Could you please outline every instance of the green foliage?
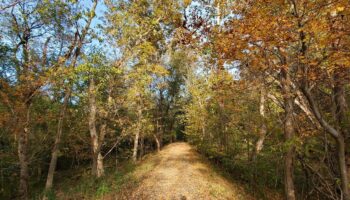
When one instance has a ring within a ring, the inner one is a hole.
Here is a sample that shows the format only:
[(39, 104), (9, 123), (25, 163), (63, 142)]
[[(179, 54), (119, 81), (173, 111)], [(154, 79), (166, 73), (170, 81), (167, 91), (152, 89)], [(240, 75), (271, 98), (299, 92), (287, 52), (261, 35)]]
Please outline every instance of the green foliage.
[(107, 184), (103, 183), (97, 188), (96, 195), (97, 197), (101, 197), (110, 192), (111, 190), (109, 186)]

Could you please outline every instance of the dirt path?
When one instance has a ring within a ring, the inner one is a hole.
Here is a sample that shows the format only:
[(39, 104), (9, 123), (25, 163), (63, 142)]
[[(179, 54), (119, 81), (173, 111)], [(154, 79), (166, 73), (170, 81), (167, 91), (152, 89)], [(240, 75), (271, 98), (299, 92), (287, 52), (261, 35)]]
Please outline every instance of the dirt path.
[(130, 194), (128, 199), (147, 200), (209, 200), (228, 199), (232, 200), (241, 199), (254, 199), (246, 194), (240, 186), (230, 183), (222, 177), (214, 172), (192, 148), (188, 143), (174, 143), (166, 147), (158, 154), (151, 159), (157, 164), (151, 165), (145, 164), (145, 168), (150, 168), (148, 172), (142, 175), (143, 177), (141, 181), (133, 192)]

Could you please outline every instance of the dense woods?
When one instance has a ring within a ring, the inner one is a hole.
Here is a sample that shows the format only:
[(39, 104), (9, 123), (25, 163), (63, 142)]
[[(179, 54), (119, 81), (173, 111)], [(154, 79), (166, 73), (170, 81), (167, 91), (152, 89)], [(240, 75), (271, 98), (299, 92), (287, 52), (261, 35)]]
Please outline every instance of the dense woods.
[(335, 199), (350, 200), (350, 4), (347, 0), (107, 0), (25, 0), (3, 0), (0, 4), (0, 199), (55, 199), (57, 177), (87, 167), (89, 176), (96, 180), (103, 179), (107, 170), (117, 171), (125, 162), (138, 163), (146, 154), (159, 151), (167, 144), (177, 141), (185, 141), (191, 144), (212, 163), (234, 180), (244, 183), (249, 191), (258, 199), (269, 199), (271, 191), (281, 194), (286, 200), (303, 199)]

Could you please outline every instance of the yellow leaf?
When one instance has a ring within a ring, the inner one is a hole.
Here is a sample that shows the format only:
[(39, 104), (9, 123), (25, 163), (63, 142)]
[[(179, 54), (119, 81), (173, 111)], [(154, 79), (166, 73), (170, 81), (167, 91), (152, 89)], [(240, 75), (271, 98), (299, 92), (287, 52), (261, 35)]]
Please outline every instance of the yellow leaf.
[(187, 6), (191, 4), (192, 0), (184, 0), (184, 5)]
[(344, 9), (344, 6), (339, 6), (338, 8), (337, 6), (337, 11), (340, 12), (344, 11), (345, 7)]

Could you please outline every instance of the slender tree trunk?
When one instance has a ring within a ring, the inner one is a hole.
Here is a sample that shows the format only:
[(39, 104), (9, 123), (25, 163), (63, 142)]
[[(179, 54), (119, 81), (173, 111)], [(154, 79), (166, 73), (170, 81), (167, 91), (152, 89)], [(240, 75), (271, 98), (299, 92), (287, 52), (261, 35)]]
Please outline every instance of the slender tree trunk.
[(164, 129), (163, 132), (162, 130), (158, 138), (160, 146), (160, 150), (163, 146), (163, 138), (165, 131), (164, 133)]
[(133, 151), (132, 159), (135, 163), (137, 160), (137, 158), (138, 144), (140, 132), (139, 128), (137, 126), (137, 130), (135, 132), (134, 144)]
[(345, 143), (344, 138), (341, 134), (337, 139), (338, 149), (338, 157), (339, 167), (341, 179), (341, 186), (344, 200), (350, 200), (349, 187), (348, 189), (349, 182), (348, 177), (346, 160), (345, 151)]
[(346, 146), (347, 146), (345, 138), (347, 137), (348, 133), (346, 128), (347, 120), (346, 112), (348, 108), (347, 104), (346, 104), (344, 84), (340, 81), (341, 79), (336, 72), (334, 79), (335, 79), (335, 84), (333, 90), (333, 96), (335, 107), (335, 118), (337, 122), (337, 128), (339, 132), (339, 135), (337, 139), (338, 147), (338, 156), (339, 168), (340, 172), (343, 196), (345, 200), (350, 200), (349, 184), (350, 186), (349, 179), (349, 169), (347, 164), (346, 151)]
[(54, 145), (52, 150), (52, 154), (48, 172), (45, 188), (46, 191), (50, 190), (52, 188), (55, 170), (57, 165), (58, 154), (59, 150), (59, 146), (61, 142), (62, 131), (63, 127), (63, 123), (65, 116), (68, 102), (71, 92), (70, 88), (68, 88), (65, 92), (64, 100), (61, 109), (58, 122), (57, 131), (57, 132)]
[(201, 127), (202, 137), (202, 141), (207, 141), (205, 140), (209, 141), (211, 139), (206, 137), (208, 137), (206, 131), (205, 124), (202, 124)]
[(18, 153), (20, 168), (20, 178), (19, 195), (19, 199), (23, 200), (27, 200), (28, 198), (28, 183), (29, 179), (28, 164), (28, 147), (29, 127), (29, 123), (30, 111), (29, 107), (30, 107), (27, 103), (25, 106), (25, 112), (26, 114), (25, 119), (26, 119), (23, 126), (23, 130), (20, 130), (20, 132), (18, 142)]
[(267, 133), (267, 128), (265, 120), (265, 104), (266, 92), (264, 86), (262, 86), (261, 90), (260, 99), (260, 103), (259, 110), (260, 116), (262, 120), (262, 124), (260, 129), (259, 132), (259, 137), (257, 141), (255, 146), (255, 150), (252, 157), (253, 161), (255, 161), (257, 156), (260, 152), (262, 150), (264, 141)]
[(155, 142), (159, 143), (156, 145), (159, 145), (159, 151), (162, 148), (163, 144), (164, 127), (164, 122), (161, 118), (160, 123), (160, 126), (158, 121), (157, 123), (158, 128), (159, 127), (157, 130), (157, 136), (156, 134), (157, 141)]
[(338, 129), (343, 133), (344, 137), (346, 137), (349, 133), (347, 129), (348, 128), (350, 128), (348, 124), (349, 120), (347, 117), (346, 113), (348, 110), (349, 109), (346, 101), (345, 95), (345, 91), (344, 84), (339, 81), (342, 79), (340, 76), (335, 76), (336, 81), (335, 85), (333, 89), (333, 97), (335, 105), (335, 118), (337, 122)]
[(98, 178), (104, 175), (104, 170), (103, 157), (101, 153), (101, 148), (103, 144), (104, 139), (106, 134), (106, 129), (107, 125), (108, 124), (104, 123), (100, 126), (100, 133), (98, 139), (98, 144), (97, 149), (94, 153), (97, 158), (96, 167), (96, 175)]
[(27, 128), (24, 128), (23, 133), (20, 134), (18, 144), (18, 152), (20, 167), (20, 179), (19, 194), (19, 198), (22, 200), (27, 200), (28, 198), (28, 178), (29, 180), (28, 167), (27, 153), (28, 143), (28, 133), (29, 135)]
[(282, 87), (282, 91), (284, 102), (285, 117), (284, 120), (284, 131), (285, 139), (288, 145), (285, 155), (284, 172), (284, 181), (286, 197), (287, 200), (294, 200), (296, 199), (295, 195), (295, 191), (293, 178), (294, 164), (294, 160), (295, 148), (293, 143), (292, 145), (292, 140), (294, 137), (295, 132), (294, 128), (293, 119), (293, 114), (294, 110), (293, 105), (294, 101), (293, 96), (291, 89), (291, 82), (290, 78), (289, 73), (286, 69), (282, 69), (281, 74), (282, 82), (281, 80)]
[(101, 153), (102, 152), (98, 152), (96, 158), (97, 156), (97, 160), (96, 165), (94, 168), (96, 169), (96, 174), (95, 174), (98, 178), (104, 175), (104, 170), (103, 157)]
[[(158, 140), (159, 130), (159, 123), (158, 119), (156, 121), (155, 134), (153, 135), (157, 146), (157, 151), (159, 152), (161, 148), (159, 138)], [(156, 116), (158, 117), (158, 115)]]
[(261, 118), (262, 123), (258, 135), (259, 133), (259, 137), (257, 141), (256, 140), (255, 148), (251, 157), (251, 161), (253, 162), (254, 169), (254, 173), (251, 180), (251, 185), (255, 186), (256, 184), (256, 179), (259, 175), (257, 169), (256, 159), (263, 147), (263, 146), (267, 132), (267, 129), (265, 115), (265, 107), (266, 93), (265, 88), (262, 84), (260, 94), (260, 100), (259, 113)]
[(138, 109), (138, 119), (137, 126), (135, 132), (134, 144), (133, 151), (132, 159), (135, 163), (137, 160), (138, 146), (140, 134), (141, 128), (141, 119), (142, 111), (140, 107)]
[(142, 157), (143, 157), (145, 152), (144, 149), (144, 138), (142, 135), (140, 138), (140, 156), (139, 156), (142, 161)]
[[(19, 199), (24, 200), (28, 200), (28, 187), (29, 177), (28, 164), (29, 166), (28, 155), (30, 127), (29, 126), (30, 117), (31, 95), (23, 100), (24, 103), (22, 104), (23, 108), (20, 112), (20, 119), (18, 120), (20, 128), (19, 132), (18, 145), (18, 153), (20, 168), (19, 193)], [(23, 73), (24, 77), (29, 78), (29, 46), (28, 41), (29, 43), (29, 35), (31, 30), (26, 28), (25, 33), (23, 44), (23, 61), (24, 59), (23, 68)], [(21, 84), (27, 88), (31, 89), (32, 85), (28, 79), (21, 80), (20, 76), (18, 81), (22, 82)], [(27, 95), (24, 91), (24, 98)], [(24, 24), (28, 25), (26, 20)], [(31, 90), (25, 92), (31, 92)]]
[(28, 146), (28, 133), (29, 135), (28, 129), (26, 126), (23, 131), (24, 132), (20, 134), (18, 144), (18, 152), (20, 167), (20, 179), (19, 194), (19, 198), (22, 200), (27, 200), (28, 198), (28, 181), (29, 177), (28, 170), (27, 150)]
[[(99, 139), (96, 128), (96, 115), (97, 111), (96, 104), (96, 94), (95, 83), (93, 78), (90, 79), (89, 88), (89, 111), (90, 109), (89, 118), (89, 129), (91, 138), (92, 152), (92, 161), (93, 159), (92, 174), (95, 176), (99, 178), (100, 177), (104, 174), (103, 165), (103, 158), (100, 152), (100, 148), (102, 144), (102, 143)], [(103, 137), (102, 135), (99, 136)]]
[(159, 140), (155, 134), (154, 137), (157, 147), (157, 151), (159, 152), (160, 150), (161, 149)]
[(89, 88), (89, 129), (91, 138), (92, 152), (92, 157), (93, 161), (92, 168), (92, 174), (96, 176), (97, 176), (97, 169), (98, 153), (96, 153), (98, 146), (98, 137), (96, 127), (96, 111), (97, 113), (95, 94), (95, 86), (94, 79), (92, 78), (90, 79)]

